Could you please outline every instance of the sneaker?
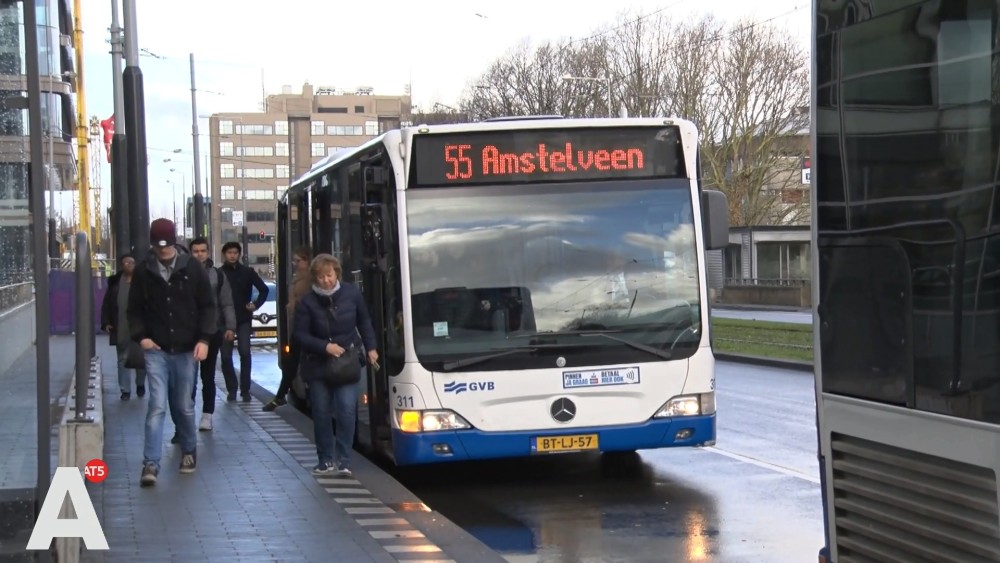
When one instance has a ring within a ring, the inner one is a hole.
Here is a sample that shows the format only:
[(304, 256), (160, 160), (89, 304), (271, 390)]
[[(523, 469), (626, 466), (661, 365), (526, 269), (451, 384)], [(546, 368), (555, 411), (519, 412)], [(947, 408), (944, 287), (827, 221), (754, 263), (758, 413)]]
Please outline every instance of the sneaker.
[(265, 405), (262, 410), (266, 412), (270, 412), (281, 406), (287, 405), (287, 400), (283, 397), (276, 397)]
[(141, 486), (150, 486), (155, 485), (156, 481), (157, 481), (158, 469), (156, 465), (152, 463), (148, 463), (144, 465), (141, 475), (140, 482)]
[(120, 398), (122, 401), (126, 401), (130, 399), (131, 393), (127, 391), (123, 391), (121, 394)]
[(332, 473), (335, 471), (335, 467), (333, 463), (329, 462), (322, 462), (313, 468), (312, 473), (315, 475), (327, 475)]
[(244, 403), (248, 403), (252, 401), (252, 396), (249, 394), (243, 394), (242, 396), (242, 400)]
[(352, 472), (346, 465), (342, 464), (341, 463), (338, 467), (337, 471), (339, 475), (343, 476), (348, 477), (352, 476)]
[(196, 456), (193, 454), (184, 454), (182, 458), (180, 466), (180, 473), (185, 474), (195, 473), (196, 463)]
[(236, 393), (234, 392), (229, 392), (227, 396), (227, 401), (231, 402), (235, 402), (236, 400)]
[(137, 397), (141, 397), (140, 398), (144, 396), (146, 391), (145, 386), (137, 386), (137, 390), (136, 393)]
[(213, 431), (212, 415), (211, 413), (202, 413), (199, 428), (200, 431)]

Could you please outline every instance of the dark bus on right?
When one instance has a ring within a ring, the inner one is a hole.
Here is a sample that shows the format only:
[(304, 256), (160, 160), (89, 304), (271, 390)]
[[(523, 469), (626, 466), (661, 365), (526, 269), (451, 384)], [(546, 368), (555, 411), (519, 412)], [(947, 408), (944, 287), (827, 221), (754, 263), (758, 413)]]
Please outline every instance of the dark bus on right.
[(816, 399), (826, 538), (820, 561), (1000, 562), (1000, 524), (997, 478), (1000, 461), (1000, 2), (993, 0), (814, 0), (812, 61), (813, 209)]

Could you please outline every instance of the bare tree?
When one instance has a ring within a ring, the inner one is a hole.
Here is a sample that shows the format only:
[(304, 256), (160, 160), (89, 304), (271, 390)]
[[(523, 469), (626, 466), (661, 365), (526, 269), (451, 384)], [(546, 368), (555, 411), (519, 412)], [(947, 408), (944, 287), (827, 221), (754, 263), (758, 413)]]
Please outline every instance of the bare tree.
[(803, 143), (794, 142), (804, 138), (803, 131), (808, 132), (808, 112), (802, 111), (808, 104), (809, 89), (806, 53), (786, 34), (779, 33), (775, 28), (744, 21), (734, 26), (717, 56), (711, 62), (714, 76), (716, 103), (711, 105), (717, 119), (702, 125), (703, 145), (702, 153), (703, 172), (708, 180), (726, 192), (730, 205), (730, 221), (736, 225), (780, 224), (800, 221), (808, 214), (808, 201), (803, 196), (798, 164), (806, 149)]
[[(601, 42), (588, 42), (575, 45), (571, 40), (559, 43), (545, 42), (533, 48), (526, 42), (521, 43), (496, 60), (465, 89), (461, 104), (461, 110), (479, 118), (503, 116), (554, 114), (585, 117), (594, 116), (603, 109), (605, 96), (600, 93), (605, 90), (563, 80), (564, 76), (590, 76), (596, 73), (602, 76), (605, 71), (606, 50)], [(581, 91), (590, 92), (590, 95), (581, 95)]]
[[(615, 23), (582, 40), (542, 43), (534, 47), (524, 41), (491, 64), (484, 73), (471, 82), (461, 101), (462, 110), (479, 119), (496, 116), (555, 114), (577, 117), (609, 116), (608, 84), (601, 81), (610, 79), (613, 100), (611, 116), (623, 105), (631, 116), (676, 116), (691, 120), (699, 127), (704, 181), (726, 192), (730, 203), (730, 220), (733, 225), (780, 224), (798, 222), (807, 217), (809, 205), (798, 173), (808, 131), (808, 81), (806, 52), (787, 34), (768, 25), (747, 20), (728, 26), (710, 15), (697, 20), (672, 20), (660, 11), (647, 14), (622, 13)], [(589, 81), (566, 81), (565, 76), (595, 78)]]

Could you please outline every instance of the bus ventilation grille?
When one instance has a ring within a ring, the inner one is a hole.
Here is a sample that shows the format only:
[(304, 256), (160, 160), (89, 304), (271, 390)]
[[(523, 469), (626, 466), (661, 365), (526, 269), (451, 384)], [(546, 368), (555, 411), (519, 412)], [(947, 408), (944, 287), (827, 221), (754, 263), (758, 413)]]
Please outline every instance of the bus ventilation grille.
[(992, 470), (834, 433), (831, 438), (836, 537), (839, 563), (859, 561), (952, 562), (1000, 562), (1000, 525), (996, 475)]

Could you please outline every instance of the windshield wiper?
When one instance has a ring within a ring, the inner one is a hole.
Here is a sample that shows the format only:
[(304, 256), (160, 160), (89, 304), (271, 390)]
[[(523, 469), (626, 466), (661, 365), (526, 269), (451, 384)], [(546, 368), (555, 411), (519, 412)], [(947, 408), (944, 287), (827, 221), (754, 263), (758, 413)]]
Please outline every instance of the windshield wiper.
[(517, 353), (528, 352), (533, 352), (537, 349), (533, 347), (518, 347), (514, 348), (507, 348), (500, 352), (475, 356), (442, 364), (442, 371), (450, 371), (458, 368), (465, 367), (497, 358)]
[(575, 335), (583, 337), (592, 336), (598, 336), (618, 342), (630, 347), (659, 357), (668, 360), (672, 359), (672, 354), (668, 351), (649, 346), (645, 344), (625, 339), (608, 334), (614, 332), (622, 332), (618, 330), (571, 330), (569, 331), (539, 332), (516, 336), (516, 338), (554, 336)]

